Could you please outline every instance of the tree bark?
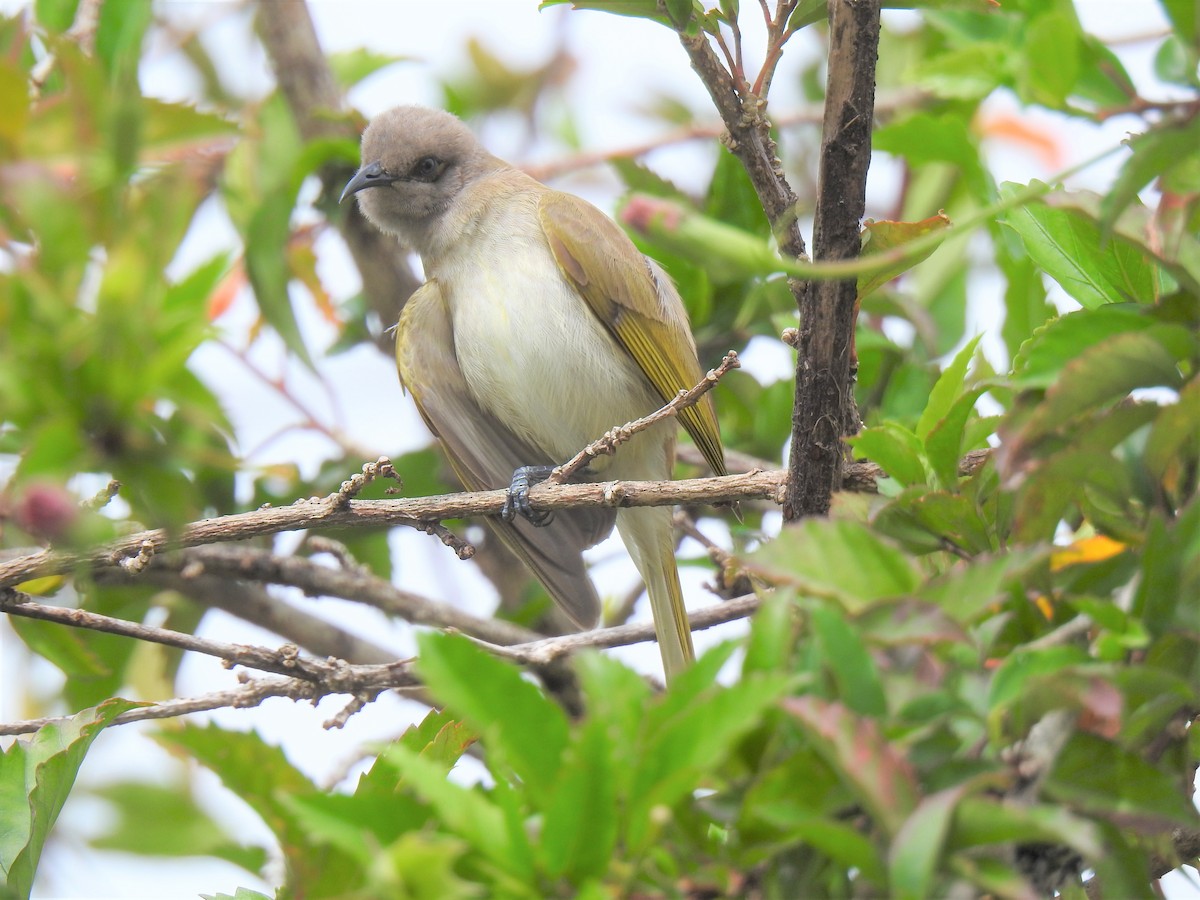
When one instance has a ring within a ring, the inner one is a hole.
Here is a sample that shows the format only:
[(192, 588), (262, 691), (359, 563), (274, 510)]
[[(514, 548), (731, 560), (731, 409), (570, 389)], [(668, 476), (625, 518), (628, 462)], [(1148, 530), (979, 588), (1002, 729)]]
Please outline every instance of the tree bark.
[[(791, 450), (783, 510), (785, 521), (829, 513), (832, 493), (840, 487), (845, 456), (842, 436), (858, 432), (860, 424), (853, 394), (855, 368), (854, 331), (857, 312), (855, 279), (840, 281), (818, 281), (806, 283), (800, 302), (800, 321)], [(871, 136), (879, 30), (879, 0), (829, 0), (830, 40), (829, 67), (813, 240), (814, 259), (821, 262), (857, 258), (860, 248), (860, 226), (865, 207), (865, 185), (871, 154)]]

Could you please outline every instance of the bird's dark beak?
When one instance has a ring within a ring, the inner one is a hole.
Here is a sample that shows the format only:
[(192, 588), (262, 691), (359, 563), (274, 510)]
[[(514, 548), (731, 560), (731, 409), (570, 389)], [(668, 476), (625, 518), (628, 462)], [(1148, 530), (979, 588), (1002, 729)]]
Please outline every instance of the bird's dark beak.
[(339, 204), (348, 197), (368, 188), (383, 186), (393, 183), (398, 179), (385, 171), (380, 162), (375, 161), (363, 166), (346, 185), (339, 199)]

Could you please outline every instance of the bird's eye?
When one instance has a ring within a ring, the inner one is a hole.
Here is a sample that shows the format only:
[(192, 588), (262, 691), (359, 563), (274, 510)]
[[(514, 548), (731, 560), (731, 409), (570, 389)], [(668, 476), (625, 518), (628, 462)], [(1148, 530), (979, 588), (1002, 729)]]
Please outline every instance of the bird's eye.
[(418, 160), (411, 169), (411, 177), (420, 181), (431, 182), (437, 179), (444, 169), (444, 162), (435, 156), (427, 156)]

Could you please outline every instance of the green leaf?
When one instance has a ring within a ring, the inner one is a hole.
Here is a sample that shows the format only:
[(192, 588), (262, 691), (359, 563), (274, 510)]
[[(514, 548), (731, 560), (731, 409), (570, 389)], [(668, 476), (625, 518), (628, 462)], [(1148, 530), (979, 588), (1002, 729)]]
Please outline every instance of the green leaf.
[(498, 868), (527, 881), (532, 875), (532, 859), (528, 839), (520, 827), (513, 828), (498, 805), (489, 801), (478, 789), (466, 788), (449, 781), (441, 767), (397, 743), (384, 751), (390, 763), (399, 769), (412, 789), (434, 808), (443, 827), (460, 836)]
[(922, 442), (912, 431), (895, 422), (888, 421), (880, 425), (864, 429), (857, 435), (848, 439), (848, 443), (854, 448), (857, 454), (877, 464), (893, 479), (905, 487), (925, 484), (927, 479)]
[(35, 0), (35, 19), (50, 32), (59, 33), (66, 31), (73, 23), (80, 0)]
[(247, 888), (238, 887), (233, 895), (230, 895), (222, 893), (209, 895), (210, 894), (204, 894), (199, 895), (206, 900), (277, 900), (275, 898)]
[(1089, 859), (1095, 860), (1103, 853), (1104, 843), (1103, 834), (1094, 822), (1061, 806), (1048, 804), (1020, 805), (976, 794), (962, 798), (956, 808), (954, 826), (947, 838), (947, 846), (951, 850), (1016, 842), (1061, 843), (1071, 847)]
[(627, 837), (628, 844), (638, 852), (644, 851), (654, 832), (652, 828), (656, 808), (669, 809), (695, 789), (708, 773), (731, 753), (739, 740), (759, 722), (765, 710), (775, 705), (791, 684), (790, 676), (775, 674), (751, 675), (727, 689), (713, 685), (682, 708), (671, 703), (671, 693), (694, 671), (694, 667), (670, 686), (664, 704), (648, 711), (647, 735), (638, 755), (631, 790)]
[(966, 790), (965, 785), (940, 791), (923, 798), (895, 835), (888, 855), (889, 885), (891, 896), (899, 898), (923, 898), (932, 896), (938, 864), (955, 811)]
[(285, 798), (307, 799), (322, 794), (305, 775), (289, 763), (281, 749), (266, 743), (257, 734), (228, 731), (215, 725), (201, 726), (188, 725), (155, 734), (155, 740), (169, 750), (187, 754), (214, 772), (224, 785), (253, 809), (279, 840), (288, 872), (288, 883), (324, 896), (354, 884), (359, 868), (353, 859), (334, 847), (312, 841)]
[(141, 704), (113, 698), (96, 707), (82, 711), (63, 723), (42, 726), (30, 739), (19, 739), (0, 755), (0, 873), (5, 877), (6, 897), (29, 897), (42, 850), (53, 826), (66, 801), (88, 749), (99, 734), (116, 716)]
[(1024, 434), (1031, 436), (1060, 428), (1077, 416), (1098, 407), (1118, 402), (1135, 389), (1162, 386), (1176, 388), (1181, 382), (1176, 355), (1152, 335), (1144, 331), (1116, 335), (1077, 354), (1075, 359), (1064, 366), (1057, 381), (1047, 390), (1045, 396), (1025, 425)]
[(1030, 681), (1088, 661), (1087, 653), (1077, 646), (1061, 646), (1029, 650), (1020, 650), (1009, 655), (994, 673), (989, 690), (987, 703), (993, 717), (997, 716), (1006, 708), (1016, 702)]
[(241, 845), (196, 802), (186, 784), (162, 785), (138, 781), (122, 781), (105, 784), (91, 792), (111, 804), (117, 814), (117, 822), (90, 843), (96, 848), (150, 856), (176, 857), (205, 855), (225, 860), (241, 867), (254, 874), (259, 874), (268, 858), (266, 848)]
[(1193, 0), (1159, 0), (1160, 5), (1170, 21), (1175, 32), (1184, 42), (1193, 47), (1200, 47), (1200, 11)]
[(1082, 34), (1078, 20), (1072, 12), (1052, 11), (1030, 19), (1023, 30), (1024, 42), (1021, 64), (1017, 68), (1018, 86), (1022, 99), (1055, 109), (1062, 108), (1075, 87), (1082, 65)]
[(1073, 360), (1086, 349), (1125, 332), (1146, 330), (1153, 322), (1133, 307), (1123, 305), (1102, 307), (1095, 310), (1080, 310), (1055, 318), (1036, 330), (1028, 340), (1023, 343), (1013, 362), (1013, 379), (1016, 386), (1023, 388), (1047, 388), (1057, 380), (1064, 366)]
[(153, 10), (150, 0), (122, 0), (118, 3), (108, 2), (101, 4), (95, 36), (95, 51), (114, 79), (135, 78), (140, 60), (142, 43), (147, 29), (153, 19)]
[(1103, 816), (1123, 828), (1155, 830), (1179, 825), (1194, 829), (1197, 824), (1196, 810), (1176, 777), (1169, 776), (1135, 754), (1094, 734), (1080, 731), (1074, 734), (1058, 755), (1044, 785), (1046, 795), (1090, 813)]
[(756, 817), (782, 831), (779, 842), (785, 846), (795, 843), (816, 850), (849, 869), (859, 869), (866, 881), (881, 888), (886, 882), (886, 874), (877, 848), (870, 838), (853, 826), (829, 816), (818, 815), (787, 800), (786, 795), (776, 800), (756, 805), (754, 809)]
[(843, 782), (852, 790), (874, 820), (889, 834), (894, 836), (919, 803), (920, 792), (912, 767), (899, 751), (886, 740), (875, 721), (854, 715), (841, 704), (828, 702), (810, 696), (785, 700), (784, 709), (797, 720), (808, 734), (818, 752), (838, 773)]
[(567, 3), (575, 10), (592, 10), (630, 17), (647, 19), (669, 26), (673, 25), (670, 18), (663, 13), (657, 0), (541, 0), (538, 7), (540, 10)]
[(1188, 447), (1190, 459), (1194, 460), (1197, 454), (1197, 437), (1200, 433), (1200, 378), (1194, 378), (1180, 390), (1177, 402), (1165, 406), (1155, 419), (1146, 443), (1144, 459), (1148, 472), (1157, 479), (1162, 479), (1172, 464), (1186, 465), (1185, 459), (1181, 458), (1184, 450)]
[(817, 596), (835, 598), (853, 613), (878, 600), (911, 594), (921, 581), (907, 554), (880, 539), (865, 525), (851, 521), (833, 521), (813, 518), (787, 526), (779, 536), (746, 558), (748, 568), (775, 584), (794, 585), (801, 592)]
[[(1133, 301), (1145, 304), (1154, 302), (1159, 294), (1159, 277), (1155, 267), (1138, 248), (1119, 236), (1106, 239), (1099, 224), (1076, 210), (1059, 208), (1044, 202), (1034, 201), (1007, 214), (1003, 222), (1020, 236), (1030, 257), (1058, 282), (1067, 293), (1085, 308), (1094, 309), (1107, 304)], [(1005, 197), (1024, 188), (1008, 184), (1003, 187)]]
[(960, 563), (926, 583), (919, 592), (919, 596), (936, 604), (955, 620), (964, 624), (972, 623), (988, 612), (990, 608), (1001, 599), (1011, 585), (1022, 584), (1029, 570), (1043, 561), (1049, 551), (1034, 547), (1015, 549), (991, 558), (977, 558)]
[(959, 482), (959, 465), (964, 449), (964, 437), (978, 399), (984, 392), (983, 388), (973, 388), (957, 398), (951, 408), (926, 437), (925, 446), (930, 465), (937, 477), (939, 484), (949, 490), (954, 490)]
[(752, 619), (742, 669), (743, 675), (759, 672), (783, 671), (795, 643), (798, 631), (793, 600), (789, 592), (776, 591), (764, 596), (760, 607)]
[(903, 118), (877, 129), (873, 136), (873, 145), (877, 149), (906, 159), (911, 165), (920, 166), (942, 162), (953, 164), (962, 174), (973, 195), (983, 203), (993, 203), (995, 191), (992, 181), (981, 161), (977, 140), (971, 132), (965, 119), (959, 115), (920, 112)]
[(837, 698), (855, 712), (871, 716), (883, 716), (887, 711), (887, 705), (881, 681), (868, 649), (858, 633), (845, 619), (842, 611), (825, 603), (810, 610), (811, 623), (826, 664), (829, 668), (837, 685)]
[(411, 61), (412, 57), (395, 55), (382, 53), (365, 48), (356, 49), (331, 53), (327, 55), (328, 63), (336, 81), (343, 91), (347, 91), (370, 76), (394, 64)]
[(921, 416), (916, 429), (916, 436), (927, 443), (930, 434), (938, 424), (950, 414), (956, 402), (964, 393), (968, 368), (982, 335), (981, 333), (968, 342), (956, 355), (950, 364), (945, 368), (935, 384), (927, 404)]
[(450, 711), (480, 733), (489, 749), (516, 772), (534, 795), (543, 803), (548, 801), (556, 784), (568, 740), (568, 724), (562, 709), (548, 698), (516, 668), (489, 655), (463, 636), (444, 633), (428, 632), (418, 635), (419, 656), (418, 671), (432, 693)]
[(552, 877), (566, 876), (572, 883), (578, 884), (590, 877), (602, 878), (608, 870), (618, 836), (618, 811), (617, 780), (614, 770), (614, 733), (606, 721), (591, 716), (575, 733), (565, 752), (561, 772), (544, 814), (541, 848), (547, 870)]

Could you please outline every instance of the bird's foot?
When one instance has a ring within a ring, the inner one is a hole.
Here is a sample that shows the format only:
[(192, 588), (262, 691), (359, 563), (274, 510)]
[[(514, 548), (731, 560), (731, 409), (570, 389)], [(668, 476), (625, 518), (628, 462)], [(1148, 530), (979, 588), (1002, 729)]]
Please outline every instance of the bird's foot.
[(553, 512), (534, 510), (530, 504), (529, 493), (532, 486), (547, 479), (555, 467), (544, 465), (520, 466), (514, 471), (501, 514), (502, 519), (507, 522), (512, 522), (518, 514), (532, 523), (535, 527), (542, 527), (550, 523), (553, 518)]

